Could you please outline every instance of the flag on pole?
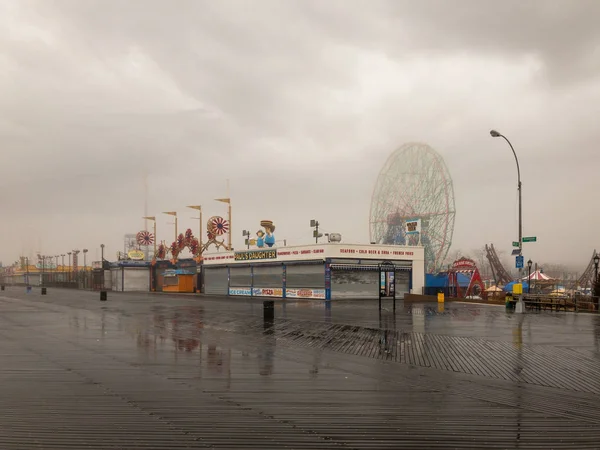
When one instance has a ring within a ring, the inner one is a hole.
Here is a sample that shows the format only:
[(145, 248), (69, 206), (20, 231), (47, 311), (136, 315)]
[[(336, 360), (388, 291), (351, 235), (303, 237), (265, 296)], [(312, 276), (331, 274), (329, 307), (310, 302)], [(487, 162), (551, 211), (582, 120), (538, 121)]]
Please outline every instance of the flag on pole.
[(188, 206), (186, 207), (193, 209), (201, 211), (199, 210), (201, 210), (201, 206), (197, 205), (192, 205), (194, 206)]
[(151, 220), (154, 221), (156, 220), (155, 216), (146, 216), (148, 217), (143, 217), (143, 219)]
[(218, 198), (220, 199), (215, 199), (215, 200), (220, 202), (227, 203), (229, 204), (230, 202), (230, 198)]
[(178, 214), (175, 212), (163, 212), (163, 214), (172, 215), (172, 216), (176, 216)]

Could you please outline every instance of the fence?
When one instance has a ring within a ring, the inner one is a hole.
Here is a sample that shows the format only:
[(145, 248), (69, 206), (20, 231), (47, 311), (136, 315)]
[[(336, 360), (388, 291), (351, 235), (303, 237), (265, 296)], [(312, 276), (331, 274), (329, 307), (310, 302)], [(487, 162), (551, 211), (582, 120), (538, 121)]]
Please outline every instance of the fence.
[(8, 276), (0, 277), (0, 283), (11, 286), (35, 286), (54, 287), (78, 289), (92, 289), (93, 285), (92, 281), (93, 273), (89, 271), (79, 271), (75, 272), (61, 272), (37, 273), (24, 274), (16, 276)]

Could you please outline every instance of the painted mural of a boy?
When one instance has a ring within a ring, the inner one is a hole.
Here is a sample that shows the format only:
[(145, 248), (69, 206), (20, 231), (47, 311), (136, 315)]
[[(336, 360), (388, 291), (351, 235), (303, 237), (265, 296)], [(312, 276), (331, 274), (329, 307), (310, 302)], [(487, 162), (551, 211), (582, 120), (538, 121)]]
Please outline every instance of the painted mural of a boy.
[(272, 221), (268, 220), (264, 220), (262, 221), (261, 222), (261, 226), (265, 229), (266, 235), (264, 239), (264, 243), (269, 247), (272, 247), (275, 243), (275, 239), (274, 235), (275, 227)]

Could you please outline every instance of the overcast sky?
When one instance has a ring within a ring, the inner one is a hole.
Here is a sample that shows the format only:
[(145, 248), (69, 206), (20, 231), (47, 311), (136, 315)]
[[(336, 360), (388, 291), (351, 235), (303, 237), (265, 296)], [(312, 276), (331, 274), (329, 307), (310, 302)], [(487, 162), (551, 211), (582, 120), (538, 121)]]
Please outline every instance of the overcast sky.
[(258, 231), (260, 219), (274, 220), (277, 239), (293, 244), (310, 243), (309, 219), (318, 219), (325, 231), (342, 233), (344, 242), (368, 243), (370, 198), (379, 170), (391, 152), (407, 141), (427, 142), (443, 156), (453, 178), (457, 209), (453, 249), (467, 251), (491, 242), (508, 252), (517, 234), (517, 187), (515, 161), (506, 142), (488, 136), (493, 127), (510, 138), (520, 158), (523, 184), (524, 234), (538, 236), (538, 242), (525, 247), (525, 258), (585, 266), (594, 248), (599, 248), (600, 138), (600, 34), (598, 1), (500, 1), (253, 0), (243, 1), (161, 0), (0, 0), (0, 258), (6, 265), (22, 254), (61, 254), (76, 248), (89, 248), (91, 259), (97, 259), (100, 242), (106, 244), (110, 259), (122, 247), (123, 235), (143, 229), (145, 170), (148, 174), (148, 214), (158, 216), (158, 238), (172, 241), (173, 225), (163, 211), (177, 210), (182, 230), (199, 225), (185, 205), (202, 204), (206, 216), (226, 214), (226, 206), (211, 199), (226, 196), (228, 178), (233, 207), (234, 245), (241, 248), (243, 227)]

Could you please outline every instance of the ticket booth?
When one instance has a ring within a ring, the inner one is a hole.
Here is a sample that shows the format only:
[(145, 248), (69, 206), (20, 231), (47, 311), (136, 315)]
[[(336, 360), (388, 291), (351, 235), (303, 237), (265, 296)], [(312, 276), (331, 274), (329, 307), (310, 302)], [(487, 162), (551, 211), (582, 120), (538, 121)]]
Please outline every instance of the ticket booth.
[(190, 293), (195, 292), (194, 279), (194, 273), (188, 270), (182, 269), (169, 269), (164, 272), (162, 291), (165, 292)]

